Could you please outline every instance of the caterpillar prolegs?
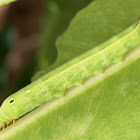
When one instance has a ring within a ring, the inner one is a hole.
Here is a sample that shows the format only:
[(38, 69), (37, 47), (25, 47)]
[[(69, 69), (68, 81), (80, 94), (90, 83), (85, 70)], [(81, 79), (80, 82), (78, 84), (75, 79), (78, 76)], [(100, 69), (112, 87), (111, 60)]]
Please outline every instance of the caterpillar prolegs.
[(128, 51), (137, 46), (140, 42), (140, 23), (137, 23), (118, 35), (104, 43), (96, 47), (77, 57), (43, 76), (29, 85), (13, 94), (6, 99), (5, 100), (2, 105), (0, 109), (0, 127), (2, 127), (6, 125), (6, 124), (10, 124), (13, 120), (17, 119), (35, 108), (40, 105), (50, 100), (55, 97), (62, 96), (65, 94), (66, 90), (75, 85), (79, 85), (82, 84), (85, 79), (91, 75), (96, 74), (102, 73), (103, 71), (108, 65), (122, 61), (124, 56)]

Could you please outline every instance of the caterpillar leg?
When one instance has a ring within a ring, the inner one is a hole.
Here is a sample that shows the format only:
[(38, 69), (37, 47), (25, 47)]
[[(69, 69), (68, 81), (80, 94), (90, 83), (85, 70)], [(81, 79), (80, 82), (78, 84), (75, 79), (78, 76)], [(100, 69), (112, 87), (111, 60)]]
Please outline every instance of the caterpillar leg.
[(113, 63), (116, 63), (123, 62), (124, 58), (123, 57), (119, 57), (115, 59), (114, 58)]
[(2, 126), (2, 130), (4, 130), (5, 126)]
[(16, 119), (14, 119), (13, 121), (13, 125), (15, 123)]
[(9, 126), (9, 124), (7, 124), (7, 129)]
[(57, 91), (54, 96), (55, 97), (59, 97), (64, 96), (65, 92), (66, 91), (60, 90), (62, 91)]

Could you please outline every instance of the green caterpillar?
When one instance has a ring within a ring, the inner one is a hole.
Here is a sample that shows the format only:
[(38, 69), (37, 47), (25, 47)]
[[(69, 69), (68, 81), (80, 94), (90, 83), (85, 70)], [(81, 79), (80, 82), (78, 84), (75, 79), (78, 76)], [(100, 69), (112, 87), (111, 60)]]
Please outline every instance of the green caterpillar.
[(45, 75), (40, 78), (29, 85), (8, 97), (3, 103), (0, 109), (0, 127), (4, 127), (6, 124), (10, 124), (13, 120), (17, 119), (47, 101), (48, 101), (55, 97), (62, 96), (63, 96), (66, 91), (66, 90), (75, 85), (79, 85), (82, 84), (86, 77), (88, 77), (93, 74), (97, 74), (102, 73), (105, 67), (112, 63), (116, 63), (122, 61), (123, 58), (126, 53), (133, 48), (137, 46), (140, 42), (140, 23), (137, 23), (118, 35), (97, 47), (92, 49), (89, 51), (70, 61), (61, 66)]

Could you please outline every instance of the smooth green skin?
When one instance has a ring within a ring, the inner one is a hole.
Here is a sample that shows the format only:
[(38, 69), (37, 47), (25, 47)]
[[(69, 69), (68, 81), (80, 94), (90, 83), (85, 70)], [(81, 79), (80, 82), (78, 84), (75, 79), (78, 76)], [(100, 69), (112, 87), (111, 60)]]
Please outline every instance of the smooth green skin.
[[(108, 65), (113, 63), (120, 62), (128, 51), (137, 46), (140, 42), (140, 24), (136, 25), (138, 26), (133, 26), (131, 27), (132, 31), (128, 29), (130, 32), (128, 33), (124, 36), (110, 45), (106, 46), (102, 45), (97, 48), (99, 49), (93, 49), (72, 60), (56, 69), (53, 71), (45, 75), (31, 84), (20, 90), (14, 94), (8, 97), (3, 103), (0, 109), (0, 117), (1, 125), (0, 127), (4, 126), (4, 124), (9, 124), (13, 119), (17, 119), (45, 102), (50, 100), (55, 97), (63, 96), (67, 89), (68, 89), (75, 85), (79, 85), (83, 83), (85, 79), (93, 74), (97, 74), (102, 73), (102, 72)], [(11, 98), (12, 99), (16, 100), (14, 104), (10, 104), (10, 102)], [(111, 41), (109, 40), (109, 42), (113, 42)]]
[(17, 1), (15, 0), (0, 0), (0, 6), (3, 6), (12, 2)]

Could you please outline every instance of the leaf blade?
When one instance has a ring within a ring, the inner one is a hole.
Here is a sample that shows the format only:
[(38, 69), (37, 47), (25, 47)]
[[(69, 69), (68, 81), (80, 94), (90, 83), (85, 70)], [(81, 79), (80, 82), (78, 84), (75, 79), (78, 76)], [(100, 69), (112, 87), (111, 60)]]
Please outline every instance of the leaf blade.
[[(104, 139), (117, 139), (118, 137), (126, 139), (140, 137), (140, 135), (138, 132), (140, 129), (140, 122), (139, 115), (140, 109), (139, 107), (140, 103), (139, 101), (140, 97), (139, 93), (140, 87), (140, 47), (138, 47), (133, 50), (126, 56), (124, 61), (120, 64), (116, 64), (109, 66), (106, 70), (104, 74), (90, 77), (83, 86), (76, 87), (71, 89), (67, 92), (65, 97), (60, 98), (56, 98), (48, 102), (26, 115), (14, 124), (4, 131), (0, 133), (0, 137), (7, 140), (12, 139), (18, 139), (22, 136), (21, 140), (26, 138), (33, 140), (37, 138), (44, 139), (88, 139), (90, 138), (99, 140), (103, 138)], [(32, 138), (32, 133), (34, 135)]]

